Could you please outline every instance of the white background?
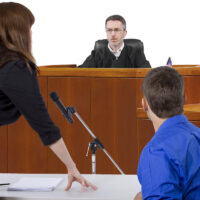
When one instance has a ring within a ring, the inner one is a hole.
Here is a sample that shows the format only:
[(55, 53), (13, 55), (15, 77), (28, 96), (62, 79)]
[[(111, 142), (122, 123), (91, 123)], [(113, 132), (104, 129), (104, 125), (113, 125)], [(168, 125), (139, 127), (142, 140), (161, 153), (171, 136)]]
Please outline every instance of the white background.
[(38, 65), (67, 64), (81, 64), (90, 53), (94, 46), (94, 42), (98, 39), (102, 39), (106, 38), (104, 23), (107, 17), (114, 14), (121, 14), (126, 20), (128, 33), (126, 38), (132, 38), (141, 39), (144, 44), (145, 55), (153, 67), (165, 65), (169, 56), (171, 56), (173, 64), (200, 64), (199, 48), (200, 46), (200, 21), (199, 0), (103, 0), (99, 1), (95, 0), (21, 0), (15, 1), (26, 5), (33, 13), (36, 19), (35, 23), (32, 28), (33, 38), (33, 54), (36, 59)]

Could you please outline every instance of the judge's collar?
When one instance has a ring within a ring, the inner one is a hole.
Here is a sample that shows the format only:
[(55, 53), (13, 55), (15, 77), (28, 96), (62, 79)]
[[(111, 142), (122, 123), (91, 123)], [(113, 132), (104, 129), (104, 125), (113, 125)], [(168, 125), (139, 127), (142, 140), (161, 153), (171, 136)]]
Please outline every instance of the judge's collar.
[(117, 59), (120, 55), (122, 50), (123, 50), (124, 46), (124, 41), (121, 46), (117, 51), (118, 52), (114, 52), (110, 46), (108, 42), (108, 49), (109, 49), (111, 53), (113, 53), (116, 57)]

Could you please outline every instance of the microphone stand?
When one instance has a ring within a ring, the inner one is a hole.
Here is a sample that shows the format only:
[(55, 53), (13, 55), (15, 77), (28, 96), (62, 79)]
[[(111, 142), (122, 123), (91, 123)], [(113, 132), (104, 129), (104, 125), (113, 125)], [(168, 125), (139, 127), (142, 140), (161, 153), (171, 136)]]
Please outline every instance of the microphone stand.
[(96, 152), (98, 148), (102, 149), (103, 151), (114, 165), (118, 170), (120, 173), (124, 175), (124, 173), (112, 158), (106, 150), (101, 142), (93, 133), (87, 125), (76, 111), (74, 107), (71, 106), (67, 107), (66, 106), (67, 119), (71, 125), (73, 122), (73, 120), (72, 115), (74, 114), (82, 124), (92, 137), (93, 138), (93, 142), (90, 142), (89, 145), (90, 149), (92, 153), (92, 174), (96, 174)]
[(89, 142), (88, 149), (86, 155), (87, 157), (88, 155), (89, 147), (92, 153), (91, 159), (92, 165), (91, 164), (92, 168), (92, 174), (96, 174), (96, 156), (97, 146), (95, 142)]

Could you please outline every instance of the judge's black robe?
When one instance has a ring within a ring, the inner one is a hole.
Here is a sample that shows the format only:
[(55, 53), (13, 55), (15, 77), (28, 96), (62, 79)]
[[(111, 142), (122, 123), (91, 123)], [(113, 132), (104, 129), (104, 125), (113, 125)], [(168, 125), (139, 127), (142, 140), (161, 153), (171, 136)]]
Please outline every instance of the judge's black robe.
[(148, 60), (147, 61), (143, 51), (140, 49), (133, 49), (132, 47), (128, 46), (127, 47), (126, 43), (119, 57), (117, 59), (113, 54), (108, 48), (107, 46), (103, 48), (97, 50), (93, 50), (90, 56), (85, 60), (83, 64), (78, 67), (85, 68), (150, 68), (151, 66)]

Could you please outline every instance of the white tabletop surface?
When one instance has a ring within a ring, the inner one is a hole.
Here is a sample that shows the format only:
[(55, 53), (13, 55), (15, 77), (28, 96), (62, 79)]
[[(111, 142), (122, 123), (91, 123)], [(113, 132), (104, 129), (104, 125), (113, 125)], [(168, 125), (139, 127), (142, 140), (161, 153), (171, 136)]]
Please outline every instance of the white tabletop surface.
[(0, 174), (0, 183), (14, 183), (22, 177), (32, 177), (30, 176), (39, 177), (62, 177), (63, 181), (59, 184), (55, 190), (50, 192), (31, 192), (11, 191), (7, 191), (7, 186), (0, 186), (0, 199), (3, 200), (34, 200), (34, 199), (41, 200), (51, 199), (58, 200), (105, 200), (132, 200), (133, 198), (141, 189), (136, 175), (84, 175), (86, 178), (98, 187), (98, 190), (94, 191), (91, 189), (87, 189), (86, 192), (81, 192), (81, 186), (77, 183), (73, 183), (72, 188), (68, 191), (64, 190), (67, 185), (67, 175), (63, 174), (8, 174)]

